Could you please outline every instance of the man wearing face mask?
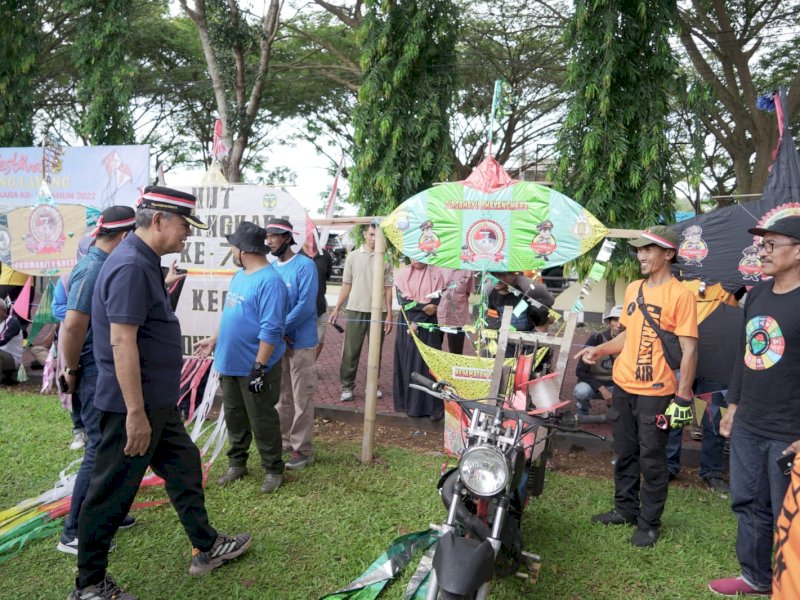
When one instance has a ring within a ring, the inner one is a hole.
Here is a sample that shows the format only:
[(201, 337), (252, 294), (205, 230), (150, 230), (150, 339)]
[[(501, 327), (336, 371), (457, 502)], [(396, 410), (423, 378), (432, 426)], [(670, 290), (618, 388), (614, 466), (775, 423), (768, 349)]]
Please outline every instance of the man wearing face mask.
[(279, 218), (271, 218), (267, 226), (267, 242), (272, 254), (278, 259), (272, 264), (286, 285), (290, 308), (286, 317), (285, 336), (287, 347), (282, 363), (282, 377), (278, 410), (280, 417), (283, 447), (292, 454), (285, 467), (290, 470), (300, 470), (314, 461), (313, 449), (311, 441), (314, 419), (313, 394), (316, 386), (317, 376), (315, 364), (316, 348), (318, 341), (316, 311), (318, 284), (317, 270), (313, 261), (306, 256), (295, 254), (291, 247), (294, 242), (292, 226), (289, 221)]
[(279, 399), (281, 375), (281, 360), (285, 352), (284, 327), (287, 313), (288, 297), (285, 284), (267, 260), (266, 231), (252, 222), (242, 221), (233, 235), (226, 236), (230, 244), (234, 264), (240, 268), (231, 281), (217, 334), (195, 344), (195, 351), (198, 356), (207, 356), (215, 350), (214, 366), (221, 375), (225, 416), (229, 439), (229, 467), (216, 483), (224, 486), (247, 475), (247, 462), (250, 443), (253, 438), (265, 473), (261, 488), (262, 493), (272, 493), (282, 484), (284, 467), (281, 448), (280, 420), (276, 407)]

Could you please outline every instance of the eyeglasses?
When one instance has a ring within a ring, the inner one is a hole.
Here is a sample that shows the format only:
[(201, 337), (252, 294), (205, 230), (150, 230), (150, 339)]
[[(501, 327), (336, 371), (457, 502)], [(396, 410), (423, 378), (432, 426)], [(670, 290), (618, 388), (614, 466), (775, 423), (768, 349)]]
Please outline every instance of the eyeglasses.
[(760, 243), (755, 246), (760, 253), (763, 250), (770, 255), (776, 247), (793, 246), (798, 245), (798, 242), (792, 242), (780, 244), (774, 241), (770, 240), (765, 242)]

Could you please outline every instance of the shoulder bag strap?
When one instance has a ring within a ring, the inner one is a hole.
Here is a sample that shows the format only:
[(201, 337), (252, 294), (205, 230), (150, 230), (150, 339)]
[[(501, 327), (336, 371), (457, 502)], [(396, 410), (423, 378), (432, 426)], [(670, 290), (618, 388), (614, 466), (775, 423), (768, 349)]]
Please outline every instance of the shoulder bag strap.
[(655, 322), (644, 306), (643, 291), (643, 285), (646, 280), (643, 280), (638, 291), (637, 300), (637, 304), (645, 319), (654, 330), (664, 345), (665, 342), (663, 337), (664, 331)]

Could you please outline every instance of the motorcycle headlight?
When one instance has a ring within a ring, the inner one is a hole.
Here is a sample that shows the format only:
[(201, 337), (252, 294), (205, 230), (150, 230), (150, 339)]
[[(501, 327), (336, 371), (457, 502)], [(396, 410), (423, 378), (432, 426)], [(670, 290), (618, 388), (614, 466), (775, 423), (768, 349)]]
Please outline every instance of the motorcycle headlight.
[(509, 468), (505, 457), (497, 448), (486, 446), (475, 446), (463, 452), (459, 465), (459, 472), (462, 482), (470, 491), (479, 496), (493, 496), (505, 488), (509, 479)]

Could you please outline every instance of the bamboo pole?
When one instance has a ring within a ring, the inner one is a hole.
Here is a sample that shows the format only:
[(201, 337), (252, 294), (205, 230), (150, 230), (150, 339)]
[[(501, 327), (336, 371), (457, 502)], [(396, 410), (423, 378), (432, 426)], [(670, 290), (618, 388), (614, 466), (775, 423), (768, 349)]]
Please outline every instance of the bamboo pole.
[[(376, 226), (375, 249), (373, 259), (371, 315), (369, 334), (367, 375), (365, 395), (365, 407), (361, 462), (365, 464), (371, 464), (373, 459), (375, 424), (381, 348), (381, 337), (384, 324), (382, 320), (384, 289), (384, 257), (386, 249), (386, 242), (380, 226)], [(387, 308), (387, 318), (391, 318), (391, 304)]]

